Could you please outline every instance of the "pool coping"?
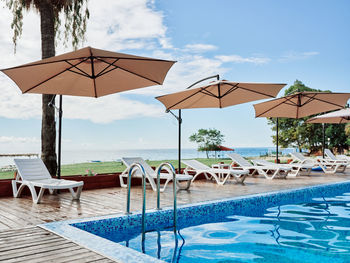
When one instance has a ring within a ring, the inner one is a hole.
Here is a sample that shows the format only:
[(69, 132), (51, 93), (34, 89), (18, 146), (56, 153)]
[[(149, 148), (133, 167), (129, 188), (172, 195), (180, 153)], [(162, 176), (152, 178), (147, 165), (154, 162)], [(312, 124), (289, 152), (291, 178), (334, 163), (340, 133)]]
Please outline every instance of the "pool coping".
[[(139, 262), (151, 263), (156, 262), (165, 262), (122, 245), (98, 236), (71, 225), (82, 223), (117, 218), (125, 221), (127, 220), (139, 218), (142, 212), (136, 212), (128, 216), (121, 213), (85, 218), (67, 220), (37, 225), (40, 227), (65, 238), (79, 245), (95, 252), (117, 262), (126, 262), (130, 263)], [(196, 209), (200, 213), (201, 209), (207, 210), (209, 206), (214, 208), (219, 211), (227, 204), (233, 204), (240, 207), (234, 207), (235, 211), (241, 209), (245, 209), (249, 215), (249, 210), (246, 209), (247, 205), (258, 205), (259, 209), (264, 209), (268, 207), (287, 204), (296, 201), (301, 200), (308, 201), (315, 197), (336, 195), (345, 192), (346, 190), (350, 191), (350, 179), (349, 181), (325, 184), (302, 187), (255, 194), (215, 200), (206, 201), (178, 206), (178, 212), (192, 210)], [(147, 210), (147, 215), (152, 216), (161, 216), (165, 214), (171, 214), (172, 207), (167, 207), (159, 211), (154, 209)]]

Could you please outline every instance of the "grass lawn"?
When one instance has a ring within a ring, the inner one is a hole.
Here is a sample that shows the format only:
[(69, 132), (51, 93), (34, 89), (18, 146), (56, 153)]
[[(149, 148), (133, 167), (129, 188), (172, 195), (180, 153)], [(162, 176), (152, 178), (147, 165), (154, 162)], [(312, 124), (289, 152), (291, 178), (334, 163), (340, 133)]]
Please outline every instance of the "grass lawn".
[[(88, 168), (99, 174), (105, 173), (109, 173), (122, 172), (126, 167), (120, 162), (102, 162), (100, 163), (82, 163), (76, 164), (62, 165), (62, 176), (75, 175), (85, 175)], [(199, 158), (195, 159), (205, 164), (210, 166), (213, 164), (220, 162), (231, 163), (231, 159), (211, 159)], [(177, 168), (178, 161), (176, 160), (149, 161), (147, 159), (147, 163), (151, 165), (156, 167), (163, 162), (169, 162), (174, 165), (175, 168)], [(15, 176), (13, 171), (8, 171), (6, 172), (0, 172), (0, 179), (11, 179)], [(184, 165), (181, 166), (184, 167)]]

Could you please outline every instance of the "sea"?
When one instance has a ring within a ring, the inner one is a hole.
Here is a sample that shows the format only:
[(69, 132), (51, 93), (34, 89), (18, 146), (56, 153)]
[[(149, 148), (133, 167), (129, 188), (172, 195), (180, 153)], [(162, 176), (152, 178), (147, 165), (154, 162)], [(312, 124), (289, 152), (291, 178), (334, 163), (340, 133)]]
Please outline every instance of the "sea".
[[(127, 150), (67, 150), (62, 152), (62, 164), (69, 164), (91, 162), (118, 161), (123, 157), (141, 157), (147, 160), (176, 160), (178, 157), (178, 149), (129, 149)], [(276, 147), (238, 147), (233, 151), (245, 157), (255, 157), (275, 153)], [(182, 149), (181, 154), (182, 159), (201, 158), (206, 158), (205, 152), (199, 152), (195, 149)], [(11, 165), (15, 165), (12, 157), (0, 157), (0, 167)], [(286, 148), (278, 150), (285, 156), (291, 152), (295, 152), (295, 149), (291, 148)], [(225, 158), (225, 152), (217, 152), (216, 154), (217, 158)], [(210, 152), (210, 157), (215, 157), (214, 152)], [(26, 158), (24, 157), (16, 157), (19, 158)]]

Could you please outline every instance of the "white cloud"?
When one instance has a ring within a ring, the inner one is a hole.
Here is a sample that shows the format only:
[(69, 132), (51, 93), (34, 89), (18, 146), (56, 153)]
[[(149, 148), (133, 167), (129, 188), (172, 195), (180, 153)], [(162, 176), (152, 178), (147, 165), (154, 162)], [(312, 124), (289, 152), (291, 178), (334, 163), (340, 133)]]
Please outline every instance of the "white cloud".
[(219, 55), (214, 57), (226, 63), (230, 62), (233, 63), (244, 63), (261, 64), (265, 64), (269, 62), (270, 62), (271, 59), (266, 57), (254, 57), (256, 56), (248, 57), (243, 57), (238, 55), (234, 55)]
[(4, 74), (0, 73), (0, 89), (1, 93), (0, 100), (0, 117), (4, 117), (9, 118), (18, 119), (41, 118), (41, 95), (29, 94), (21, 94), (19, 88), (14, 85), (12, 81), (7, 78)]
[(298, 60), (302, 60), (319, 55), (319, 52), (315, 51), (302, 52), (290, 51), (280, 57), (279, 61), (281, 62), (285, 62)]
[[(90, 45), (99, 48), (116, 51), (126, 49), (134, 49), (133, 53), (138, 53), (142, 55), (178, 61), (169, 72), (162, 88), (158, 86), (134, 90), (121, 95), (117, 94), (96, 99), (64, 96), (64, 118), (89, 120), (96, 123), (109, 123), (117, 120), (141, 117), (161, 117), (164, 112), (163, 107), (155, 101), (149, 104), (132, 99), (127, 94), (140, 94), (150, 96), (156, 96), (184, 89), (191, 84), (199, 79), (218, 74), (223, 75), (230, 69), (224, 64), (233, 63), (245, 63), (260, 64), (267, 63), (270, 59), (262, 57), (243, 57), (236, 55), (224, 55), (213, 57), (204, 56), (203, 52), (217, 50), (217, 46), (201, 43), (187, 44), (184, 49), (173, 48), (171, 40), (167, 34), (167, 28), (164, 22), (164, 15), (154, 7), (154, 0), (105, 0), (103, 1), (89, 1), (90, 18), (88, 24), (86, 45)], [(0, 11), (0, 26), (1, 30), (0, 39), (1, 48), (0, 52), (2, 68), (18, 65), (27, 62), (40, 59), (41, 50), (40, 41), (40, 23), (38, 14), (31, 11), (24, 16), (23, 36), (18, 43), (17, 55), (13, 55), (12, 32), (10, 28), (12, 16), (7, 9), (3, 7)], [(21, 94), (18, 88), (6, 77), (0, 73), (0, 117), (17, 119), (41, 118), (41, 96), (32, 94)], [(57, 49), (57, 54), (67, 51), (60, 45)]]
[(165, 37), (167, 29), (163, 22), (163, 16), (162, 12), (155, 10), (153, 2), (146, 0), (106, 0), (101, 3), (101, 1), (89, 1), (89, 9), (91, 14), (89, 19), (87, 37), (88, 43), (101, 48), (108, 48), (113, 50), (130, 49), (151, 49), (158, 45), (164, 48), (172, 48), (169, 38)]
[[(178, 91), (183, 90), (190, 85), (200, 79), (213, 75), (219, 74), (224, 75), (229, 69), (225, 67), (224, 63), (218, 59), (205, 57), (201, 55), (193, 55), (186, 53), (177, 53), (178, 62), (174, 64), (174, 65), (169, 72), (162, 87), (157, 86), (134, 90), (127, 93), (134, 94), (139, 94), (153, 96), (158, 96), (169, 93)], [(166, 53), (162, 51), (156, 51), (153, 55), (160, 58), (167, 59), (175, 59), (172, 53)]]
[(185, 46), (185, 51), (192, 52), (199, 52), (197, 53), (203, 52), (216, 50), (218, 48), (214, 45), (206, 44), (202, 44), (198, 43), (200, 44), (189, 44)]
[(117, 94), (95, 99), (97, 98), (85, 98), (64, 96), (64, 118), (89, 120), (95, 123), (109, 123), (118, 120), (135, 118), (146, 117), (162, 117), (164, 110), (159, 106), (151, 104), (146, 104), (138, 101), (127, 99)]

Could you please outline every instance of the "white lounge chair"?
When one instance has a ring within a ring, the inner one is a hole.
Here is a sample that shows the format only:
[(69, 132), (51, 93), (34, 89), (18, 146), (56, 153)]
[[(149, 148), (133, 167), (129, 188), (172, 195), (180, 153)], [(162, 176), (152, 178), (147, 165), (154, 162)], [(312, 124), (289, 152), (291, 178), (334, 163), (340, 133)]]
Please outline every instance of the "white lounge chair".
[(320, 167), (323, 171), (324, 173), (329, 174), (333, 174), (337, 172), (341, 172), (340, 173), (344, 172), (347, 166), (347, 165), (341, 162), (333, 162), (328, 159), (324, 159), (320, 157), (314, 158), (306, 158), (302, 153), (296, 152), (292, 152), (294, 153), (290, 153), (293, 158), (292, 164), (293, 163), (308, 164), (313, 164), (315, 168), (316, 167)]
[[(40, 203), (45, 190), (48, 189), (51, 195), (55, 190), (62, 189), (69, 189), (74, 199), (79, 199), (84, 183), (75, 181), (60, 179), (56, 179), (52, 178), (43, 162), (40, 158), (35, 158), (33, 159), (14, 159), (15, 164), (17, 168), (17, 174), (15, 180), (12, 180), (12, 184), (13, 194), (14, 197), (20, 197), (21, 193), (25, 186), (27, 186), (32, 194), (32, 198), (34, 203)], [(41, 188), (38, 195), (35, 188), (35, 187)], [(73, 188), (77, 188), (76, 192)]]
[(235, 164), (236, 164), (243, 169), (250, 170), (252, 170), (251, 176), (258, 174), (263, 175), (268, 179), (274, 179), (275, 177), (279, 177), (286, 178), (288, 174), (291, 170), (291, 168), (278, 166), (272, 164), (268, 166), (254, 165), (253, 165), (245, 159), (240, 155), (235, 153), (227, 153), (227, 157), (228, 155), (232, 160), (232, 168), (234, 163)]
[[(127, 183), (124, 183), (124, 179), (128, 179), (128, 171), (132, 164), (137, 163), (141, 164), (145, 170), (146, 176), (146, 180), (151, 186), (153, 191), (157, 191), (157, 186), (156, 182), (157, 176), (156, 170), (149, 166), (145, 160), (139, 157), (122, 157), (122, 161), (126, 167), (126, 168), (119, 177), (121, 187), (127, 187)], [(191, 184), (192, 176), (184, 174), (176, 174), (176, 182), (179, 190), (188, 190)], [(167, 173), (160, 173), (160, 179), (164, 179), (166, 180), (164, 184), (160, 189), (160, 192), (164, 192), (169, 182), (174, 180), (170, 171)], [(142, 178), (142, 174), (137, 170), (135, 170), (135, 173), (131, 176), (135, 177)], [(186, 182), (185, 186), (179, 183), (181, 182)], [(164, 167), (165, 170), (168, 170), (167, 167)]]
[(187, 166), (184, 171), (186, 175), (190, 172), (194, 172), (195, 174), (192, 180), (193, 182), (200, 174), (204, 174), (207, 180), (209, 180), (214, 179), (218, 185), (222, 185), (226, 183), (228, 179), (232, 177), (239, 183), (243, 183), (246, 177), (249, 173), (249, 171), (240, 169), (226, 169), (212, 168), (196, 160), (182, 160), (182, 164), (183, 163)]
[(329, 149), (325, 149), (325, 159), (329, 160), (331, 162), (340, 163), (344, 163), (345, 165), (349, 165), (349, 161), (339, 158), (336, 157)]
[(256, 165), (269, 166), (273, 165), (274, 166), (286, 168), (291, 168), (291, 170), (288, 174), (288, 176), (311, 175), (310, 174), (314, 165), (312, 164), (300, 164), (296, 163), (292, 164), (274, 164), (268, 161), (260, 159), (255, 159), (251, 161)]
[(336, 158), (342, 160), (348, 161), (349, 165), (350, 163), (350, 156), (344, 155), (336, 155)]

